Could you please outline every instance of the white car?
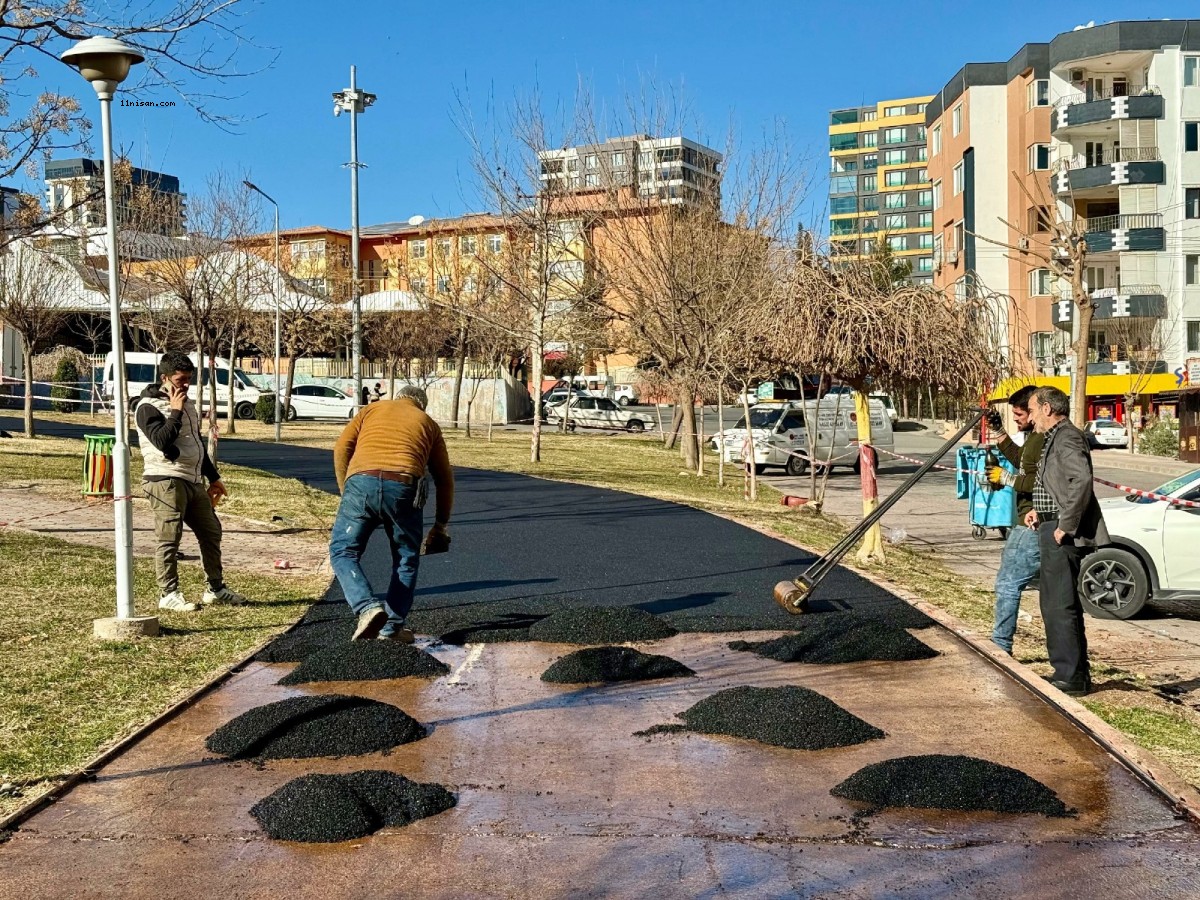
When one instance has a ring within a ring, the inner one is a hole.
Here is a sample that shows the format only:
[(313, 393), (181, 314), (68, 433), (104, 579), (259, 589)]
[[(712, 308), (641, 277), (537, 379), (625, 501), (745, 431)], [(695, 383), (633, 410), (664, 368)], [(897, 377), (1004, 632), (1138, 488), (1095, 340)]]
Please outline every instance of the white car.
[(353, 399), (337, 389), (327, 385), (317, 384), (302, 384), (293, 386), (290, 396), (285, 395), (286, 418), (290, 421), (300, 418), (327, 418), (348, 419), (353, 417), (355, 405)]
[(615, 384), (614, 389), (613, 398), (617, 403), (623, 407), (631, 405), (637, 405), (639, 402), (639, 398), (632, 384)]
[[(1085, 609), (1092, 615), (1101, 618), (1127, 619), (1138, 613), (1149, 599), (1200, 601), (1200, 509), (1170, 504), (1165, 501), (1132, 496), (1100, 500), (1100, 505), (1111, 540), (1109, 545), (1095, 550), (1083, 560), (1077, 587)], [(1154, 492), (1182, 500), (1200, 501), (1200, 468), (1158, 487)]]
[(1084, 432), (1090, 446), (1094, 448), (1112, 447), (1127, 448), (1129, 440), (1128, 433), (1124, 425), (1114, 420), (1108, 419), (1089, 420), (1085, 425)]
[[(577, 426), (616, 429), (621, 429), (636, 433), (642, 432), (654, 424), (646, 415), (624, 409), (608, 398), (600, 397), (577, 397), (571, 399), (567, 421), (568, 430), (572, 430)], [(563, 403), (546, 408), (547, 422), (560, 422), (563, 416)]]

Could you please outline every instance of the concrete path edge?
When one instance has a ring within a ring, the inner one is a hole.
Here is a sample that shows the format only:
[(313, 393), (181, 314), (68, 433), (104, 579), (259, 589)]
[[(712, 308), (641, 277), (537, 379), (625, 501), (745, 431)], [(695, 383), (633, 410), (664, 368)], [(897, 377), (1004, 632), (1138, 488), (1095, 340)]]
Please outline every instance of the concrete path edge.
[[(1172, 768), (1085, 707), (1080, 702), (1056, 689), (991, 643), (990, 638), (983, 640), (962, 620), (925, 600), (906, 588), (863, 568), (842, 561), (841, 566), (893, 594), (927, 615), (974, 651), (1005, 672), (1028, 690), (1042, 699), (1110, 754), (1187, 819), (1200, 825), (1200, 792), (1176, 773)], [(741, 522), (732, 516), (712, 513), (820, 557), (820, 553), (774, 530)]]

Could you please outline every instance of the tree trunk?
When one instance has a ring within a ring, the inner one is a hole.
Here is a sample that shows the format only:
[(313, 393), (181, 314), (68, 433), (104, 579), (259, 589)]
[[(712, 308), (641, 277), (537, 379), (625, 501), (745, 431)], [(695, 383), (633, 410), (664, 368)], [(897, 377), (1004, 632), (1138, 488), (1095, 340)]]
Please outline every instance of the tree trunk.
[(394, 355), (388, 357), (387, 361), (388, 399), (394, 399), (396, 395), (396, 389), (395, 384), (396, 378), (397, 360)]
[[(288, 356), (286, 357), (288, 365), (285, 393), (286, 397), (291, 398), (294, 385), (295, 366), (296, 356), (289, 350)], [(287, 411), (285, 407), (282, 411), (283, 418), (286, 422), (287, 416)]]
[[(863, 457), (860, 449), (860, 460), (863, 500), (863, 513), (864, 519), (877, 509), (879, 504), (873, 464)], [(880, 524), (877, 522), (867, 530), (857, 555), (858, 561), (863, 564), (873, 561), (883, 562), (885, 558)], [(857, 433), (860, 447), (872, 444), (872, 435), (868, 394), (861, 390), (856, 390), (854, 395), (857, 423)]]
[(694, 403), (695, 394), (689, 386), (680, 391), (679, 402), (682, 413), (682, 432), (680, 442), (680, 453), (685, 466), (689, 469), (693, 470), (697, 469), (695, 408)]
[(465, 436), (469, 439), (471, 436), (471, 415), (474, 399), (473, 397), (467, 400), (467, 405), (465, 427)]
[(457, 363), (451, 405), (451, 427), (455, 429), (459, 427), (460, 396), (467, 354), (467, 343), (469, 324), (469, 319), (465, 318), (457, 335), (458, 345), (456, 349)]
[(24, 436), (32, 439), (35, 435), (33, 412), (33, 384), (32, 361), (33, 356), (32, 345), (23, 338), (22, 343), (22, 354), (23, 358), (25, 395), (24, 400)]
[(1072, 344), (1074, 359), (1073, 364), (1075, 375), (1070, 402), (1070, 417), (1073, 424), (1082, 430), (1087, 420), (1087, 378), (1089, 335), (1094, 313), (1094, 307), (1090, 297), (1084, 294), (1082, 285), (1083, 271), (1082, 266), (1077, 266), (1072, 276), (1072, 285), (1075, 298), (1083, 298), (1076, 301), (1075, 312), (1079, 322), (1079, 331), (1077, 339)]
[(745, 425), (745, 437), (742, 448), (743, 462), (747, 469), (750, 487), (749, 492), (749, 500), (753, 501), (757, 500), (757, 468), (755, 458), (755, 441), (751, 424), (750, 405), (746, 395), (746, 391), (742, 391), (742, 402)]
[(717, 440), (718, 458), (718, 484), (723, 487), (725, 485), (724, 462), (724, 429), (723, 406), (723, 391), (721, 386), (718, 386), (717, 397), (717, 410), (718, 424)]
[(210, 353), (202, 355), (202, 359), (207, 357), (208, 385), (209, 402), (208, 407), (209, 431), (207, 443), (207, 449), (210, 460), (214, 465), (218, 462), (219, 449), (218, 445), (219, 437), (219, 430), (217, 422), (217, 402), (216, 353), (215, 346)]
[(697, 422), (696, 441), (697, 457), (696, 474), (702, 478), (704, 474), (704, 439), (705, 435), (704, 426), (704, 412), (706, 407), (702, 401)]
[(227, 434), (236, 434), (236, 383), (235, 372), (237, 337), (236, 328), (232, 335), (228, 359), (229, 369), (229, 378), (227, 402)]
[(534, 406), (533, 413), (533, 425), (531, 443), (531, 462), (541, 462), (541, 445), (542, 403), (541, 385), (544, 359), (543, 360), (544, 351), (539, 341), (539, 345), (535, 347), (535, 357), (532, 361), (532, 367), (531, 378), (534, 388), (532, 396)]
[(664, 434), (663, 442), (665, 449), (673, 449), (682, 424), (682, 409), (679, 403), (677, 402), (673, 411), (670, 431)]

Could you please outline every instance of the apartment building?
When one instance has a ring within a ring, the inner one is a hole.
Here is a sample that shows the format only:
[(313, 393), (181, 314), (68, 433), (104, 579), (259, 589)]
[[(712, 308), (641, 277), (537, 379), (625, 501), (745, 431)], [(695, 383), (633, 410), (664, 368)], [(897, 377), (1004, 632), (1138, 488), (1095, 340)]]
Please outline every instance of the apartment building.
[(831, 165), (829, 191), (830, 239), (833, 251), (849, 260), (872, 255), (881, 241), (886, 243), (894, 255), (911, 262), (914, 282), (931, 284), (933, 263), (932, 190), (927, 169), (926, 106), (934, 98), (925, 96), (881, 101), (873, 105), (835, 110), (830, 114), (829, 139)]
[(720, 202), (722, 154), (684, 136), (654, 137), (644, 134), (606, 139), (603, 143), (582, 145), (539, 153), (541, 183), (556, 195), (618, 189), (635, 190), (641, 198), (655, 198), (670, 203)]
[[(103, 161), (84, 158), (49, 161), (45, 167), (47, 208), (50, 214), (63, 214), (63, 227), (77, 230), (102, 230), (106, 225)], [(163, 201), (160, 215), (153, 221), (139, 221), (139, 230), (166, 236), (180, 236), (186, 231), (186, 195), (181, 192), (179, 179), (174, 176), (135, 167), (130, 167), (130, 181), (118, 184), (116, 201), (118, 225), (129, 221), (134, 193), (138, 188), (147, 188)]]

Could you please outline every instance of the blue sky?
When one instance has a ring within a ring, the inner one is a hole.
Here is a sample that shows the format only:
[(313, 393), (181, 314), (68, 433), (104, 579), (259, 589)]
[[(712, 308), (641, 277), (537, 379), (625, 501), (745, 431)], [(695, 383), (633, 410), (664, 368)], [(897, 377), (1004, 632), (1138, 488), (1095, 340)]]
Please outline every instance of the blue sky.
[[(249, 119), (232, 135), (203, 122), (188, 108), (114, 108), (115, 139), (137, 165), (178, 175), (186, 192), (199, 193), (216, 168), (249, 176), (280, 202), (282, 226), (349, 226), (348, 118), (333, 118), (331, 93), (348, 85), (349, 65), (356, 64), (360, 86), (378, 95), (378, 103), (360, 118), (362, 224), (455, 214), (475, 209), (469, 149), (453, 120), (456, 89), (506, 102), (538, 86), (544, 99), (569, 101), (582, 78), (600, 100), (616, 104), (644, 76), (684, 87), (709, 142), (721, 149), (730, 126), (749, 141), (777, 121), (784, 122), (793, 143), (813, 160), (813, 216), (823, 216), (827, 111), (888, 97), (935, 93), (965, 62), (1007, 60), (1024, 42), (1044, 41), (1079, 24), (1130, 18), (1182, 18), (1199, 13), (1194, 2), (1051, 3), (1014, 0), (1000, 3), (860, 2), (838, 4), (693, 1), (684, 5), (612, 0), (599, 4), (462, 1), (458, 3), (265, 1), (245, 7), (244, 32), (279, 54), (269, 69), (224, 88), (241, 96), (220, 105)], [(44, 85), (74, 92), (94, 110), (96, 101), (78, 75), (43, 68)], [(250, 69), (266, 57), (249, 51), (243, 64)]]

